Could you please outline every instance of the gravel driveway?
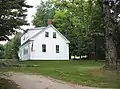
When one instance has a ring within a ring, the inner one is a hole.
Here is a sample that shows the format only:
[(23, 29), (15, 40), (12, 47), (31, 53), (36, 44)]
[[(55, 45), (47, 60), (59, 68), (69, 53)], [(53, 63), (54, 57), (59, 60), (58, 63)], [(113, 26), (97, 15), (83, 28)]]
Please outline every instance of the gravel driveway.
[(22, 73), (9, 73), (10, 76), (8, 78), (13, 81), (21, 87), (21, 89), (101, 89), (99, 88), (95, 88), (89, 87), (78, 85), (76, 85), (69, 83), (54, 79), (47, 77), (46, 77), (39, 75), (34, 75)]

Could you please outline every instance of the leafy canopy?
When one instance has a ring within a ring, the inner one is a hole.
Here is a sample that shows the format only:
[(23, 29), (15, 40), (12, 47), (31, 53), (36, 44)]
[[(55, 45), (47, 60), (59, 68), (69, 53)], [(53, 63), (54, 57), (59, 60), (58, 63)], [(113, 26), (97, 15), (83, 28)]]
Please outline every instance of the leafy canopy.
[(54, 14), (55, 12), (54, 13), (55, 10), (51, 0), (46, 1), (46, 2), (42, 0), (41, 1), (41, 2), (39, 6), (37, 8), (37, 12), (34, 16), (34, 18), (32, 22), (33, 22), (33, 26), (34, 25), (37, 27), (43, 26), (47, 26), (47, 20), (49, 19), (53, 19)]

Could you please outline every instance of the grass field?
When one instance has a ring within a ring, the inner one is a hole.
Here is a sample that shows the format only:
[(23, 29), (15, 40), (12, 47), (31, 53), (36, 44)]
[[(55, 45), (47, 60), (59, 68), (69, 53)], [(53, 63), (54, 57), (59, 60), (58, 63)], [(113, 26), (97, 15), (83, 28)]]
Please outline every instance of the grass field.
[[(112, 72), (108, 71), (100, 70), (100, 68), (102, 68), (104, 64), (103, 62), (89, 61), (85, 60), (87, 61), (81, 61), (73, 60), (75, 61), (71, 60), (73, 61), (30, 61), (18, 62), (16, 63), (27, 65), (38, 65), (38, 67), (16, 67), (6, 68), (2, 68), (1, 71), (6, 71), (23, 72), (39, 74), (46, 76), (50, 76), (50, 77), (62, 80), (73, 83), (78, 84), (90, 86), (94, 87), (115, 88), (120, 88), (120, 75), (118, 75)], [(15, 63), (17, 62), (13, 62), (11, 63)]]

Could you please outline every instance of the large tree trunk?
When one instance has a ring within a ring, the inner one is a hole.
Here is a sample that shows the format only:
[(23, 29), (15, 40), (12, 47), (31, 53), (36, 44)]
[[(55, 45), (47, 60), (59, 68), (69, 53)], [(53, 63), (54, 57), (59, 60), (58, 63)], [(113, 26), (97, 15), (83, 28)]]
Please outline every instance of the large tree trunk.
[(115, 33), (115, 25), (112, 20), (112, 17), (110, 11), (110, 7), (108, 3), (110, 1), (104, 0), (103, 1), (103, 11), (104, 15), (105, 29), (105, 36), (106, 44), (105, 42), (106, 46), (106, 59), (105, 68), (110, 69), (117, 69), (118, 65), (117, 67), (117, 59), (118, 61), (117, 54), (117, 50), (116, 43), (117, 43), (114, 38), (116, 34)]

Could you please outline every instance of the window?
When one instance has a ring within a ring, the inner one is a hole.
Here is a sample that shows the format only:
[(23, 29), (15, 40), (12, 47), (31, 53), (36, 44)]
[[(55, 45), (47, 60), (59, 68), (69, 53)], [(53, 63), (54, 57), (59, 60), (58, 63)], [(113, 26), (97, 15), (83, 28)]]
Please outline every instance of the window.
[(56, 45), (56, 53), (59, 53), (59, 45)]
[(25, 40), (25, 36), (24, 35), (23, 40)]
[(53, 32), (53, 38), (56, 38), (56, 32)]
[(45, 32), (45, 37), (49, 37), (49, 32)]
[(42, 52), (46, 52), (46, 45), (44, 44), (42, 44)]
[(23, 54), (26, 55), (28, 54), (28, 48), (24, 48), (23, 50)]
[(32, 40), (31, 51), (33, 51), (33, 42)]

